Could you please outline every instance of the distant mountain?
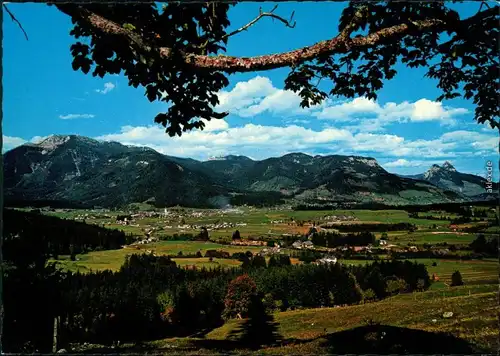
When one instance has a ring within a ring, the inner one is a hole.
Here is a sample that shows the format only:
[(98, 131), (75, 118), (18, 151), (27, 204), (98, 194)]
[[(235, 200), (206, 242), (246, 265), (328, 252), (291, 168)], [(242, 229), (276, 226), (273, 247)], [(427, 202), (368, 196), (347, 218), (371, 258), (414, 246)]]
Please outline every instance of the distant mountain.
[(280, 157), (270, 158), (260, 161), (255, 161), (248, 159), (233, 159), (227, 156), (225, 160), (209, 161), (201, 163), (205, 173), (209, 175), (215, 180), (225, 180), (231, 189), (250, 192), (279, 192), (300, 201), (314, 201), (318, 202), (339, 201), (377, 201), (396, 204), (424, 201), (447, 201), (460, 198), (456, 194), (444, 192), (433, 185), (425, 182), (416, 182), (411, 179), (401, 178), (386, 171), (379, 165), (375, 159), (366, 157), (333, 155), (325, 156), (311, 156), (301, 153), (292, 153)]
[[(485, 178), (475, 175), (458, 172), (454, 166), (449, 162), (447, 161), (441, 166), (434, 164), (424, 173), (410, 176), (408, 175), (404, 176), (400, 175), (402, 177), (410, 178), (418, 180), (423, 180), (431, 183), (442, 189), (452, 191), (462, 196), (470, 198), (474, 200), (497, 199), (497, 195), (486, 192), (487, 181)], [(493, 189), (498, 193), (498, 182), (493, 182)]]
[(52, 136), (37, 144), (25, 144), (4, 154), (4, 182), (6, 200), (45, 200), (68, 201), (110, 207), (149, 200), (154, 201), (161, 205), (177, 204), (194, 206), (207, 204), (211, 198), (227, 194), (226, 190), (198, 171), (194, 172), (152, 149), (139, 147), (129, 147), (113, 142), (103, 142), (75, 135), (68, 136)]
[(463, 201), (464, 195), (437, 187), (433, 182), (400, 177), (384, 170), (373, 158), (335, 155), (325, 156), (311, 156), (301, 153), (294, 153), (259, 161), (243, 156), (226, 156), (202, 162), (192, 159), (174, 157), (161, 154), (149, 148), (131, 147), (114, 142), (103, 142), (80, 136), (71, 135), (67, 136), (52, 136), (37, 144), (25, 144), (4, 154), (5, 201), (37, 201), (44, 200), (74, 202), (107, 207), (119, 206), (135, 202), (153, 201), (157, 206), (175, 205), (194, 206), (223, 206), (232, 202), (256, 202), (267, 199), (274, 204), (278, 201), (291, 203), (376, 202), (387, 204), (413, 204)]

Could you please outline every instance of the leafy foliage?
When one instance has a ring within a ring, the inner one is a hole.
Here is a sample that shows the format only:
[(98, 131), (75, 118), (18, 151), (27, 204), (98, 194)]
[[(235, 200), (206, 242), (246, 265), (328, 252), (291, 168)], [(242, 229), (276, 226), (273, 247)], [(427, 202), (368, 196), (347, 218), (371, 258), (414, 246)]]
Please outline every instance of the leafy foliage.
[(256, 296), (257, 287), (253, 279), (246, 274), (244, 274), (234, 279), (229, 285), (227, 294), (225, 300), (225, 308), (224, 312), (225, 318), (233, 318), (237, 316), (243, 318), (247, 317), (253, 301)]
[(130, 33), (135, 32), (140, 39), (136, 42), (150, 43), (154, 47), (169, 47), (173, 55), (168, 59), (160, 58), (158, 52), (131, 45), (126, 39), (96, 31), (82, 20), (82, 13), (74, 10), (79, 5), (67, 4), (56, 5), (61, 11), (71, 13), (74, 26), (70, 33), (75, 39), (91, 37), (89, 45), (79, 41), (71, 46), (74, 70), (80, 70), (87, 75), (92, 69), (92, 75), (103, 77), (107, 74), (117, 74), (122, 73), (129, 78), (129, 85), (135, 87), (142, 86), (149, 101), (162, 101), (171, 104), (167, 112), (158, 114), (154, 121), (163, 125), (170, 136), (178, 135), (193, 128), (202, 129), (204, 124), (200, 119), (221, 119), (228, 114), (215, 112), (212, 107), (219, 103), (216, 93), (228, 85), (227, 77), (220, 72), (197, 69), (179, 60), (179, 55), (184, 51), (195, 54), (212, 54), (224, 51), (227, 40), (223, 38), (226, 28), (230, 23), (226, 15), (231, 3), (217, 3), (191, 4), (169, 3), (160, 9), (154, 2), (138, 4), (85, 5), (85, 9), (117, 24)]
[[(499, 64), (497, 59), (499, 6), (486, 9), (464, 20), (444, 1), (418, 2), (352, 1), (343, 11), (339, 20), (339, 35), (333, 49), (318, 51), (316, 55), (304, 57), (307, 50), (252, 60), (247, 58), (243, 66), (237, 57), (228, 61), (219, 53), (224, 52), (229, 35), (225, 32), (230, 23), (227, 14), (232, 3), (169, 3), (160, 9), (156, 4), (120, 5), (91, 4), (87, 5), (60, 4), (56, 7), (72, 17), (74, 26), (70, 34), (76, 38), (90, 38), (89, 43), (77, 42), (72, 45), (73, 69), (99, 76), (122, 73), (128, 77), (130, 86), (142, 86), (149, 100), (170, 103), (168, 111), (157, 115), (154, 121), (165, 126), (168, 134), (173, 136), (192, 129), (203, 129), (204, 124), (200, 119), (220, 119), (229, 114), (216, 112), (213, 108), (219, 103), (218, 92), (228, 85), (227, 77), (221, 72), (248, 71), (291, 66), (291, 71), (285, 81), (285, 88), (298, 93), (302, 100), (300, 106), (305, 107), (321, 103), (327, 96), (341, 96), (349, 98), (361, 95), (374, 100), (385, 82), (396, 75), (395, 65), (399, 61), (411, 68), (426, 67), (428, 77), (437, 79), (442, 93), (438, 100), (450, 99), (462, 96), (476, 103), (475, 118), (479, 123), (489, 122), (492, 128), (498, 127), (499, 104), (497, 98)], [(332, 84), (329, 92), (319, 88), (319, 83), (324, 78)]]

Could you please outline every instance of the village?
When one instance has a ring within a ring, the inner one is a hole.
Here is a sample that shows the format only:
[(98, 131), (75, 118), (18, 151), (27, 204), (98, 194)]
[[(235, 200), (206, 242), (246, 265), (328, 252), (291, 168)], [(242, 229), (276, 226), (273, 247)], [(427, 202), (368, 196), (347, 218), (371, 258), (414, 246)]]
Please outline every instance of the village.
[[(280, 209), (269, 209), (265, 211), (248, 207), (198, 210), (175, 207), (152, 210), (132, 210), (113, 211), (102, 209), (75, 211), (60, 209), (51, 210), (55, 213), (71, 213), (74, 220), (120, 230), (132, 235), (135, 241), (124, 248), (136, 248), (142, 245), (141, 251), (155, 253), (156, 247), (163, 242), (180, 238), (189, 241), (210, 241), (221, 246), (216, 252), (210, 252), (203, 257), (232, 258), (224, 252), (225, 247), (250, 247), (255, 254), (267, 257), (277, 254), (304, 253), (309, 252), (321, 254), (321, 258), (317, 258), (314, 263), (336, 263), (341, 258), (379, 259), (396, 254), (420, 253), (430, 249), (425, 244), (417, 243), (420, 232), (396, 231), (389, 236), (385, 233), (379, 233), (373, 243), (359, 245), (353, 244), (331, 247), (315, 245), (312, 232), (347, 235), (339, 232), (339, 228), (346, 225), (361, 226), (366, 223), (350, 212), (342, 214), (311, 214), (312, 218), (298, 219), (289, 215), (279, 215)], [(468, 234), (457, 231), (459, 227), (450, 223), (449, 227), (442, 224), (435, 224), (423, 230), (425, 234), (464, 235)], [(432, 245), (434, 256), (445, 256), (452, 252), (446, 245)], [(242, 237), (234, 238), (234, 232), (242, 233)]]

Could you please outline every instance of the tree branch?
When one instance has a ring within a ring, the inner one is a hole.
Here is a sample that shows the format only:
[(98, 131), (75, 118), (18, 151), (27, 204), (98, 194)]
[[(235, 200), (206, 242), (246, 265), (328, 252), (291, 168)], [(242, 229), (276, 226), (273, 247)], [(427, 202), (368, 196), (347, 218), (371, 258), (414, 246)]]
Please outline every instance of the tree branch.
[(273, 13), (277, 9), (278, 5), (275, 5), (273, 9), (269, 12), (262, 12), (262, 8), (259, 9), (259, 14), (256, 18), (245, 25), (234, 31), (230, 33), (223, 36), (222, 39), (227, 38), (241, 32), (246, 30), (257, 22), (264, 17), (270, 17), (278, 20), (285, 24), (286, 27), (293, 28), (294, 28), (296, 24), (295, 20), (292, 24), (294, 13), (293, 11), (292, 14), (290, 18), (290, 20), (287, 20), (282, 17)]
[[(446, 23), (440, 19), (431, 19), (415, 21), (410, 24), (404, 23), (388, 27), (366, 35), (353, 38), (349, 37), (357, 20), (362, 14), (363, 9), (360, 10), (351, 23), (339, 35), (334, 38), (316, 43), (316, 44), (287, 52), (253, 57), (236, 57), (220, 55), (216, 56), (209, 56), (180, 52), (174, 53), (185, 63), (201, 69), (216, 70), (226, 72), (248, 72), (273, 69), (292, 66), (312, 60), (319, 56), (346, 53), (351, 50), (370, 47), (380, 43), (398, 38), (416, 30), (421, 31), (439, 28), (446, 29)], [(57, 5), (62, 12), (88, 24), (96, 31), (109, 35), (127, 38), (141, 50), (148, 53), (153, 51), (159, 54), (163, 59), (171, 59), (174, 54), (173, 50), (167, 47), (154, 48), (143, 40), (140, 36), (116, 23), (77, 5), (69, 4)], [(493, 11), (499, 11), (497, 6), (460, 22), (466, 24), (476, 17), (482, 17)]]
[(24, 34), (25, 37), (28, 42), (28, 39), (29, 41), (28, 36), (22, 25), (13, 14), (7, 7), (6, 4), (2, 4), (5, 9), (10, 16), (13, 21), (16, 22)]

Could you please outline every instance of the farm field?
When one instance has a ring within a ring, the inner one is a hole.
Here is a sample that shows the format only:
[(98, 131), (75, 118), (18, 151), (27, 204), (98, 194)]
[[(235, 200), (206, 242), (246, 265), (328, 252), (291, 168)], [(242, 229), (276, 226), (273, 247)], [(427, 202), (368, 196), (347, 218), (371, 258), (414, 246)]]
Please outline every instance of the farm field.
[[(60, 256), (57, 262), (63, 269), (82, 272), (99, 271), (108, 269), (116, 272), (123, 264), (127, 255), (137, 253), (139, 254), (148, 251), (153, 251), (158, 255), (168, 255), (177, 256), (180, 251), (184, 254), (194, 254), (199, 250), (204, 257), (206, 250), (221, 250), (231, 253), (251, 251), (256, 252), (260, 251), (263, 247), (245, 246), (233, 246), (218, 244), (210, 242), (176, 241), (160, 241), (160, 242), (115, 250), (98, 251), (90, 252), (86, 254), (77, 255), (77, 261), (70, 261), (69, 256)], [(220, 259), (214, 258), (211, 263), (208, 258), (172, 258), (180, 266), (194, 265), (198, 267), (216, 267), (221, 266), (236, 267), (241, 264), (239, 261), (230, 259)]]
[[(443, 220), (434, 220), (410, 218), (405, 210), (337, 210), (303, 211), (268, 209), (242, 208), (226, 210), (216, 210), (173, 208), (168, 211), (170, 215), (162, 215), (163, 211), (157, 210), (159, 216), (153, 217), (143, 216), (139, 218), (135, 218), (128, 224), (123, 224), (116, 221), (116, 216), (130, 214), (126, 211), (103, 212), (86, 210), (52, 211), (44, 213), (62, 218), (83, 220), (87, 223), (100, 225), (112, 229), (118, 229), (136, 236), (143, 236), (146, 229), (155, 228), (155, 235), (159, 237), (182, 233), (198, 234), (199, 228), (188, 227), (221, 224), (229, 224), (210, 230), (211, 239), (230, 239), (233, 232), (237, 229), (243, 238), (256, 237), (265, 237), (272, 238), (282, 234), (306, 234), (312, 221), (322, 225), (326, 216), (344, 216), (356, 220), (343, 222), (343, 224), (384, 223), (408, 223), (417, 225), (417, 231), (411, 234), (406, 231), (399, 232), (393, 231), (388, 232), (389, 238), (393, 236), (401, 239), (400, 243), (414, 242), (418, 244), (427, 242), (431, 243), (438, 240), (442, 242), (469, 243), (474, 234), (453, 234), (449, 227), (451, 221)], [(439, 216), (443, 215), (452, 218), (456, 218), (457, 214), (452, 214), (435, 212), (431, 214), (424, 213), (423, 215)], [(303, 225), (296, 224), (297, 221), (303, 221)], [(471, 224), (463, 224), (464, 228)], [(496, 231), (494, 227), (489, 230)]]
[[(308, 309), (275, 313), (273, 317), (278, 333), (282, 340), (282, 345), (258, 349), (258, 354), (300, 354), (353, 353), (360, 344), (368, 343), (369, 337), (366, 332), (361, 339), (356, 339), (355, 329), (369, 328), (387, 331), (387, 338), (391, 337), (392, 332), (404, 337), (391, 342), (403, 344), (412, 344), (411, 337), (417, 334), (425, 344), (425, 338), (437, 337), (435, 333), (449, 333), (459, 341), (473, 345), (474, 351), (491, 353), (497, 349), (498, 335), (497, 315), (500, 310), (497, 301), (498, 285), (478, 285), (447, 288), (445, 292), (431, 290), (419, 293), (401, 294), (378, 302), (335, 308)], [(174, 352), (178, 354), (219, 354), (224, 351), (229, 351), (233, 354), (248, 354), (249, 350), (238, 348), (237, 344), (227, 341), (238, 337), (243, 320), (232, 320), (205, 335), (202, 339), (194, 337), (165, 339), (148, 342), (141, 347), (150, 352)], [(119, 351), (123, 353), (140, 351), (141, 349), (131, 345), (122, 345)], [(443, 318), (443, 312), (453, 312), (452, 318)], [(431, 348), (437, 345), (426, 345)], [(456, 346), (456, 340), (452, 346)]]
[[(346, 217), (342, 224), (356, 224), (361, 226), (365, 223), (377, 224), (390, 223), (411, 223), (417, 225), (417, 230), (413, 232), (403, 231), (388, 231), (387, 238), (389, 243), (403, 247), (412, 244), (416, 245), (445, 243), (459, 245), (469, 245), (475, 238), (477, 234), (449, 231), (449, 221), (410, 218), (405, 210), (339, 210), (305, 211), (245, 208), (222, 210), (171, 208), (172, 215), (161, 215), (162, 211), (158, 210), (159, 216), (152, 217), (145, 214), (133, 219), (128, 225), (117, 221), (116, 216), (129, 214), (125, 211), (104, 212), (81, 210), (55, 211), (46, 214), (68, 219), (84, 220), (88, 224), (96, 224), (108, 228), (122, 230), (139, 238), (144, 238), (145, 232), (152, 231), (151, 236), (161, 239), (176, 234), (198, 234), (201, 226), (213, 224), (227, 224), (231, 226), (209, 229), (210, 242), (178, 241), (162, 241), (116, 250), (96, 251), (77, 256), (77, 261), (70, 261), (68, 256), (61, 256), (58, 263), (63, 269), (84, 271), (109, 269), (118, 270), (123, 263), (127, 254), (153, 252), (159, 255), (171, 255), (180, 266), (224, 266), (231, 267), (238, 266), (241, 262), (225, 259), (215, 259), (211, 261), (200, 259), (174, 258), (179, 254), (194, 254), (199, 250), (204, 257), (206, 250), (222, 250), (230, 253), (250, 251), (254, 253), (261, 251), (263, 247), (251, 246), (234, 246), (216, 243), (214, 241), (229, 242), (234, 231), (238, 230), (242, 238), (258, 238), (264, 240), (279, 240), (283, 234), (305, 235), (314, 222), (321, 224), (333, 216)], [(433, 212), (427, 215), (439, 216), (443, 215), (455, 218), (456, 214)], [(441, 273), (430, 266), (429, 273)], [(383, 234), (378, 232), (374, 235), (379, 239)], [(482, 276), (478, 273), (476, 279), (481, 280)], [(352, 263), (366, 262), (357, 260)], [(491, 278), (490, 274), (483, 278)], [(445, 274), (453, 273), (446, 270)], [(449, 261), (442, 264), (448, 265)]]
[[(470, 260), (431, 259), (409, 259), (409, 261), (420, 263), (425, 265), (430, 275), (434, 274), (439, 277), (439, 281), (432, 284), (430, 289), (441, 289), (446, 287), (446, 284), (451, 284), (451, 277), (452, 273), (458, 270), (461, 274), (466, 285), (493, 284), (498, 283), (500, 270), (498, 260), (496, 259)], [(340, 259), (339, 262), (345, 264), (353, 264), (353, 265), (370, 263), (373, 261), (361, 260), (354, 260)], [(436, 266), (432, 265), (436, 262)]]
[[(62, 256), (55, 262), (63, 269), (83, 273), (106, 270), (118, 271), (129, 254), (153, 253), (157, 255), (169, 255), (180, 267), (193, 268), (239, 267), (243, 263), (235, 259), (205, 258), (206, 251), (215, 250), (233, 253), (250, 251), (254, 254), (262, 251), (266, 246), (239, 246), (222, 243), (230, 241), (234, 231), (238, 230), (243, 240), (285, 241), (284, 234), (305, 236), (310, 228), (333, 220), (340, 224), (359, 225), (359, 232), (364, 230), (363, 224), (385, 224), (408, 223), (416, 225), (416, 231), (387, 231), (387, 242), (402, 251), (410, 245), (437, 244), (444, 251), (444, 244), (466, 246), (476, 239), (477, 234), (459, 231), (446, 220), (411, 219), (404, 210), (371, 211), (367, 210), (346, 210), (300, 211), (244, 208), (230, 211), (179, 209), (170, 215), (149, 216), (137, 213), (126, 223), (117, 219), (118, 215), (132, 215), (128, 212), (108, 212), (99, 216), (96, 212), (82, 211), (56, 212), (59, 216), (126, 232), (137, 237), (136, 243), (116, 250), (100, 250), (77, 255), (74, 262), (67, 256)], [(498, 290), (499, 265), (496, 259), (465, 259), (427, 258), (410, 260), (425, 265), (430, 275), (438, 277), (428, 291), (399, 295), (377, 302), (346, 307), (306, 309), (275, 313), (274, 318), (279, 333), (284, 342), (277, 346), (259, 349), (261, 354), (287, 354), (352, 353), (358, 350), (345, 348), (351, 337), (353, 345), (368, 342), (356, 339), (355, 333), (365, 333), (365, 328), (380, 328), (396, 335), (412, 335), (418, 331), (423, 338), (442, 337), (434, 333), (446, 332), (484, 352), (494, 350), (497, 333), (496, 315), (499, 311), (496, 294)], [(226, 351), (236, 354), (249, 353), (234, 343), (243, 321), (233, 320), (205, 335), (203, 339), (194, 337), (157, 340), (145, 344), (149, 351), (163, 352), (167, 350), (182, 354), (216, 354)], [(210, 241), (188, 241), (200, 232), (203, 225), (207, 227)], [(460, 271), (465, 286), (450, 287), (452, 273)], [(340, 264), (370, 264), (373, 260), (339, 258)], [(137, 351), (137, 346), (123, 345), (120, 352)], [(381, 259), (388, 257), (390, 252), (377, 250)], [(445, 311), (453, 311), (453, 318), (442, 318)], [(453, 253), (460, 256), (471, 251), (459, 249)], [(383, 236), (381, 230), (374, 227), (377, 240)], [(408, 336), (389, 336), (394, 338), (396, 344)], [(155, 242), (146, 241), (145, 237), (156, 237)], [(293, 264), (304, 263), (295, 258), (291, 258)], [(288, 247), (281, 250), (285, 255), (290, 253)], [(202, 254), (201, 258), (190, 257), (198, 252)], [(329, 249), (317, 246), (318, 250), (324, 251)], [(419, 344), (433, 344), (429, 340)], [(472, 227), (478, 223), (463, 224)], [(294, 236), (289, 243), (299, 238)]]
[[(477, 234), (467, 233), (457, 233), (446, 231), (417, 231), (410, 234), (406, 232), (400, 232), (388, 233), (387, 239), (390, 243), (395, 244), (406, 245), (410, 243), (418, 245), (426, 243), (429, 244), (445, 243), (450, 244), (470, 244), (475, 238)], [(379, 239), (381, 234), (378, 234)]]

